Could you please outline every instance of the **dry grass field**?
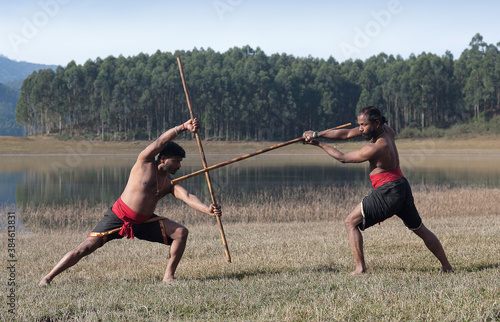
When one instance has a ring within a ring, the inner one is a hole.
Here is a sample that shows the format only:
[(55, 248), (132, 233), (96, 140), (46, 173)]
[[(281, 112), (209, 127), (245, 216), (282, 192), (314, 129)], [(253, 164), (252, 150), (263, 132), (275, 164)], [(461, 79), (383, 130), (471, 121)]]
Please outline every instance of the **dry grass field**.
[[(226, 263), (218, 229), (213, 219), (180, 206), (166, 213), (163, 206), (158, 213), (185, 224), (190, 230), (187, 248), (177, 272), (178, 282), (168, 286), (161, 282), (165, 268), (167, 247), (138, 240), (112, 241), (55, 279), (49, 288), (39, 288), (38, 282), (64, 254), (82, 241), (108, 205), (89, 206), (84, 203), (55, 207), (48, 205), (36, 208), (27, 206), (16, 211), (25, 228), (16, 235), (16, 314), (9, 314), (4, 303), (0, 312), (0, 321), (148, 321), (171, 320), (288, 321), (409, 321), (498, 321), (500, 317), (500, 234), (499, 208), (500, 189), (479, 187), (414, 186), (414, 195), (424, 223), (439, 237), (455, 270), (453, 274), (439, 274), (440, 265), (418, 237), (406, 229), (398, 218), (392, 218), (365, 231), (365, 252), (369, 273), (364, 276), (349, 276), (354, 266), (342, 220), (368, 190), (349, 187), (312, 188), (306, 187), (268, 191), (247, 200), (224, 200), (223, 220), (233, 264)], [(7, 232), (3, 230), (1, 257), (6, 264)], [(8, 272), (4, 269), (2, 283), (5, 291)]]

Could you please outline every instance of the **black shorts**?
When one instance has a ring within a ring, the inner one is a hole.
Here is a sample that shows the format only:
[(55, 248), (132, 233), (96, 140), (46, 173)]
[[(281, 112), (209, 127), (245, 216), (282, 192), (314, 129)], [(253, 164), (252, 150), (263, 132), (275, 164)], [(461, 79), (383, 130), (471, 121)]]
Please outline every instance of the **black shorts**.
[(361, 204), (361, 209), (363, 217), (363, 222), (357, 226), (362, 230), (364, 230), (395, 215), (401, 218), (408, 229), (413, 230), (420, 228), (422, 221), (414, 204), (411, 188), (406, 178), (402, 178), (395, 181), (389, 182), (377, 188), (369, 195), (364, 198)]
[[(172, 239), (166, 235), (166, 233), (163, 220), (152, 220), (154, 221), (131, 225), (134, 235), (134, 236), (140, 239), (169, 245), (172, 243)], [(119, 231), (124, 223), (110, 208), (101, 220), (88, 236), (89, 237), (103, 237), (103, 244), (110, 240), (123, 238), (124, 236), (119, 235)], [(160, 218), (154, 214), (148, 219), (148, 221), (154, 218)]]

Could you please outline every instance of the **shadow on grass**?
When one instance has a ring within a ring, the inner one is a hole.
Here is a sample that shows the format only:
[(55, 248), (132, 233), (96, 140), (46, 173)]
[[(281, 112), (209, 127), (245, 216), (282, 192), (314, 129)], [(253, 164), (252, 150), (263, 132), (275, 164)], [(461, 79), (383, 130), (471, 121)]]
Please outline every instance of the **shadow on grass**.
[[(390, 270), (394, 271), (407, 272), (435, 273), (440, 271), (440, 268), (438, 266), (432, 267), (431, 266), (427, 267), (404, 267), (398, 266), (400, 267), (378, 266), (372, 266), (368, 268), (368, 272), (375, 272), (379, 273)], [(471, 273), (474, 272), (479, 272), (484, 271), (490, 269), (496, 269), (500, 268), (500, 263), (485, 263), (481, 264), (471, 264), (467, 266), (457, 265), (453, 265), (454, 273), (465, 272)]]
[(457, 266), (459, 271), (474, 272), (478, 272), (490, 269), (496, 269), (500, 268), (500, 263), (492, 263), (490, 264), (476, 264), (468, 266), (463, 268), (459, 266)]
[(242, 270), (238, 272), (215, 274), (210, 275), (200, 278), (196, 279), (202, 281), (217, 280), (223, 278), (227, 279), (242, 280), (249, 277), (266, 276), (284, 274), (288, 274), (315, 273), (332, 273), (337, 274), (347, 270), (346, 268), (340, 267), (334, 267), (325, 265), (321, 265), (316, 267), (310, 268), (289, 268), (285, 267), (281, 268), (259, 269), (250, 269)]

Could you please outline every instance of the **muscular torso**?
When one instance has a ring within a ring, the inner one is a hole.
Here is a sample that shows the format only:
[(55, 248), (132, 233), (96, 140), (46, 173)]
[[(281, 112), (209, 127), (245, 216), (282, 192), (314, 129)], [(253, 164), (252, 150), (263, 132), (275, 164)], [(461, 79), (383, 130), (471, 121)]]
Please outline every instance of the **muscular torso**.
[(370, 166), (370, 173), (371, 175), (392, 170), (400, 166), (399, 163), (399, 157), (397, 149), (395, 143), (395, 134), (393, 130), (388, 126), (384, 125), (385, 132), (371, 145), (377, 150), (373, 157), (369, 160)]
[(131, 169), (130, 175), (126, 186), (121, 196), (122, 201), (135, 212), (141, 215), (148, 217), (153, 214), (154, 211), (159, 200), (166, 195), (171, 192), (171, 181), (172, 179), (169, 174), (164, 171), (158, 171), (157, 166), (155, 161), (151, 161), (145, 162), (138, 160)]

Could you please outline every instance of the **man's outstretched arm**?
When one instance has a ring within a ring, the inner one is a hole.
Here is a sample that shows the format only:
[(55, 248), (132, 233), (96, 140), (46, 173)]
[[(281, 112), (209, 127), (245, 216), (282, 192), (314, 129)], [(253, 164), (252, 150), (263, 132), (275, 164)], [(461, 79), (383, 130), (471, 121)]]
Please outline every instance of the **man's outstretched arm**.
[(174, 197), (181, 200), (187, 204), (187, 205), (196, 210), (210, 215), (212, 216), (221, 215), (220, 206), (212, 204), (209, 206), (200, 201), (197, 197), (189, 193), (188, 191), (178, 184), (177, 184), (172, 187), (172, 193)]
[[(318, 138), (323, 138), (340, 141), (361, 137), (361, 133), (357, 127), (352, 129), (327, 130), (319, 132), (311, 131), (307, 131), (303, 133), (303, 137), (307, 143), (308, 142), (313, 139)], [(316, 133), (316, 137), (314, 137), (314, 133)]]
[(310, 143), (318, 146), (324, 150), (325, 152), (338, 161), (342, 163), (360, 163), (371, 160), (377, 152), (376, 148), (372, 145), (368, 145), (359, 150), (350, 152), (345, 154), (334, 148), (319, 141), (315, 140)]
[(199, 124), (197, 119), (193, 119), (187, 121), (182, 124), (170, 129), (165, 132), (157, 139), (145, 148), (139, 155), (138, 160), (141, 159), (145, 161), (150, 161), (154, 160), (155, 156), (164, 148), (166, 144), (174, 139), (181, 133), (188, 130), (192, 133), (196, 132), (199, 128)]

